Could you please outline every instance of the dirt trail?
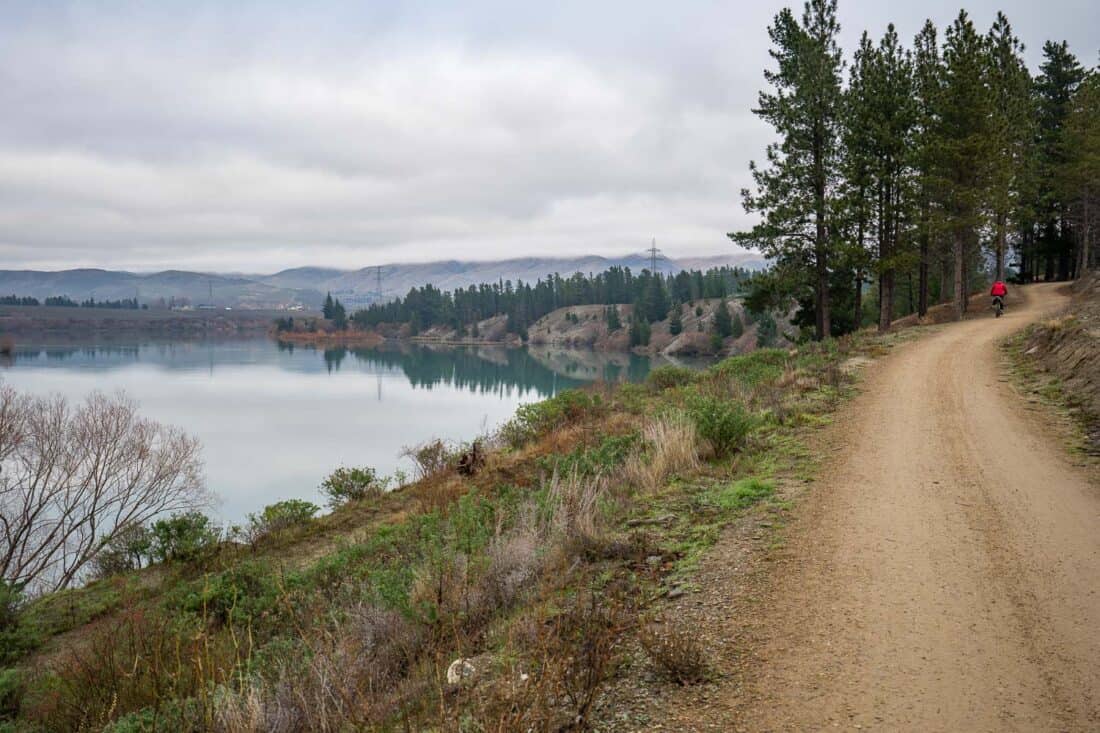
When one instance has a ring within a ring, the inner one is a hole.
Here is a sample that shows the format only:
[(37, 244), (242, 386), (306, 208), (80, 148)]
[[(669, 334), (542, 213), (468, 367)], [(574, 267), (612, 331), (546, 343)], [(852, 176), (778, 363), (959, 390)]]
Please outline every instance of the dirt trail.
[(954, 325), (904, 346), (874, 366), (862, 394), (846, 408), (837, 426), (839, 451), (827, 464), (800, 522), (790, 532), (794, 545), (765, 612), (756, 699), (739, 716), (740, 728), (748, 731), (847, 729), (910, 731), (1100, 730), (1100, 493), (1001, 375), (1000, 339), (1066, 303), (1057, 286), (1035, 285), (1013, 301), (1003, 319), (982, 318)]

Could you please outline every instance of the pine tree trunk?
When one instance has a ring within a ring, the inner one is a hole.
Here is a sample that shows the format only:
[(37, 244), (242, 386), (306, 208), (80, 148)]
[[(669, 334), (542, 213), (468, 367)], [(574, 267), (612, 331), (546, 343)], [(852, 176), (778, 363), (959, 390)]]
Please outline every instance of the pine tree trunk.
[(1005, 280), (1005, 260), (1007, 216), (1003, 211), (997, 215), (996, 246), (996, 280), (1001, 281)]
[(1090, 207), (1090, 200), (1087, 192), (1082, 201), (1081, 234), (1079, 239), (1078, 252), (1078, 261), (1076, 269), (1076, 274), (1077, 278), (1084, 278), (1089, 270), (1090, 250), (1091, 226), (1090, 216), (1091, 214)]
[(943, 255), (940, 260), (940, 290), (938, 302), (943, 305), (954, 298), (954, 292), (948, 285), (952, 283), (953, 261), (952, 257)]
[(817, 281), (816, 285), (817, 295), (817, 313), (816, 336), (817, 340), (822, 340), (830, 336), (830, 314), (829, 291), (827, 263), (824, 252), (818, 254), (817, 269)]
[(880, 279), (880, 301), (879, 324), (879, 332), (889, 331), (892, 321), (894, 297), (895, 274), (892, 269), (883, 273)]
[(959, 228), (954, 233), (953, 249), (954, 269), (954, 308), (956, 320), (961, 320), (965, 312), (965, 303), (966, 299), (964, 282), (965, 266), (965, 232)]
[(918, 285), (918, 303), (917, 310), (918, 316), (922, 318), (926, 315), (928, 310), (929, 290), (929, 238), (926, 231), (921, 235), (920, 247)]
[(854, 307), (853, 330), (858, 331), (862, 324), (862, 296), (863, 274), (861, 269), (857, 268), (855, 280)]

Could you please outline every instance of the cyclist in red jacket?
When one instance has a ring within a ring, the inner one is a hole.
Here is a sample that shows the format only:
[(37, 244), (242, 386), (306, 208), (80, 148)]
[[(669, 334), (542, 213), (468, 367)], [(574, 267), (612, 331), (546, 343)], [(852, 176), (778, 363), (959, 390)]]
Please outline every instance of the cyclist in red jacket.
[(999, 317), (1004, 307), (1004, 301), (1008, 291), (1004, 281), (997, 280), (992, 286), (990, 293), (992, 300), (992, 305), (995, 311), (995, 314)]

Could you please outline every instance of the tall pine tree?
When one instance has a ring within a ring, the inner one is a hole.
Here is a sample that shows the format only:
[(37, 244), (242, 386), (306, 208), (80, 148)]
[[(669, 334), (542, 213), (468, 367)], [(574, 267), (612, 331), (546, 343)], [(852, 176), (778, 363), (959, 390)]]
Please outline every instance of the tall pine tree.
[(831, 218), (837, 206), (840, 150), (841, 76), (843, 64), (836, 39), (839, 31), (835, 0), (808, 0), (800, 24), (788, 8), (780, 12), (769, 29), (777, 69), (764, 71), (772, 90), (760, 93), (758, 107), (754, 112), (773, 127), (781, 140), (767, 148), (767, 167), (750, 166), (757, 190), (741, 192), (746, 212), (760, 214), (762, 221), (749, 232), (730, 235), (736, 241), (756, 247), (796, 277), (796, 287), (807, 283), (814, 295), (814, 327), (817, 340), (830, 336), (830, 266), (837, 234)]
[(993, 248), (996, 280), (1004, 280), (1008, 232), (1012, 219), (1017, 218), (1028, 143), (1032, 136), (1031, 79), (1022, 58), (1023, 46), (1015, 36), (1007, 18), (999, 12), (988, 36), (989, 58), (988, 72), (991, 98), (991, 146), (989, 192), (994, 231)]
[(986, 41), (976, 31), (972, 22), (964, 9), (947, 31), (944, 52), (944, 84), (936, 139), (938, 178), (951, 236), (954, 271), (955, 316), (961, 319), (967, 308), (969, 271), (987, 199), (988, 166), (990, 155), (990, 113), (991, 103), (986, 74)]
[(1038, 111), (1038, 135), (1040, 184), (1037, 206), (1039, 214), (1038, 254), (1045, 259), (1044, 276), (1046, 280), (1068, 278), (1071, 273), (1071, 254), (1072, 244), (1067, 217), (1068, 204), (1063, 195), (1064, 189), (1057, 178), (1066, 165), (1065, 127), (1072, 99), (1084, 76), (1082, 67), (1064, 41), (1060, 43), (1046, 42), (1043, 49), (1044, 58), (1036, 84)]

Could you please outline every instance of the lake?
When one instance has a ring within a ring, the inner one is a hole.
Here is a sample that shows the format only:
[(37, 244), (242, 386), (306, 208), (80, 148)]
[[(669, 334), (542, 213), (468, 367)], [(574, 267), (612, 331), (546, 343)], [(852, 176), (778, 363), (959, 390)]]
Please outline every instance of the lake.
[(409, 344), (371, 349), (287, 347), (265, 338), (210, 342), (154, 342), (36, 346), (22, 344), (3, 363), (0, 379), (18, 389), (39, 394), (60, 393), (78, 401), (93, 390), (124, 391), (139, 402), (143, 415), (184, 429), (202, 441), (208, 486), (222, 499), (215, 512), (223, 522), (236, 522), (276, 500), (301, 497), (322, 504), (317, 486), (337, 466), (371, 466), (383, 473), (412, 468), (401, 449), (435, 438), (453, 441), (469, 440), (509, 420), (517, 407), (593, 381), (641, 381), (653, 367), (670, 362), (662, 358), (543, 347), (516, 349), (476, 347), (441, 347)]

